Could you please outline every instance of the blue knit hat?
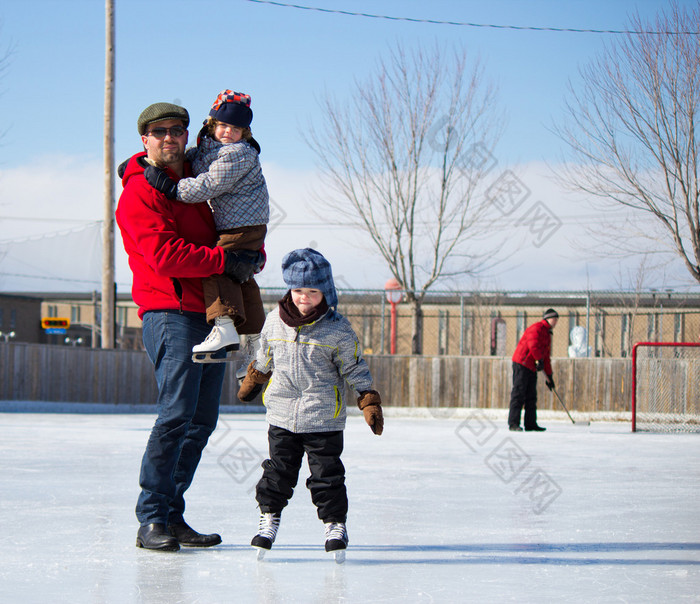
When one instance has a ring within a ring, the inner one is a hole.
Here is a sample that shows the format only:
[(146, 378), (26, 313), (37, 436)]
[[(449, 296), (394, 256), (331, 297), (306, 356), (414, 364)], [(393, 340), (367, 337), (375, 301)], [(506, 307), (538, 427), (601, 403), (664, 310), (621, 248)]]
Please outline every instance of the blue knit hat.
[(311, 248), (296, 249), (285, 256), (282, 261), (283, 280), (290, 289), (305, 288), (319, 289), (324, 295), (327, 305), (331, 308), (337, 307), (338, 301), (330, 264), (323, 255)]
[(227, 89), (219, 93), (209, 113), (210, 116), (218, 121), (242, 128), (248, 128), (253, 120), (253, 113), (250, 108), (251, 98), (249, 95)]

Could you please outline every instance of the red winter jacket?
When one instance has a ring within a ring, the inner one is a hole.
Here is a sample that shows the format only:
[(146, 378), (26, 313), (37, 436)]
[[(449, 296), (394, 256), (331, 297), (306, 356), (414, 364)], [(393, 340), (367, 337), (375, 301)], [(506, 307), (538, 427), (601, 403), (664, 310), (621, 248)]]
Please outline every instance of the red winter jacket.
[(550, 356), (551, 348), (551, 325), (544, 319), (527, 328), (523, 334), (515, 350), (512, 360), (526, 367), (532, 371), (536, 371), (535, 361), (542, 360), (545, 374), (551, 377), (552, 371)]
[[(129, 160), (122, 178), (123, 191), (115, 214), (133, 275), (132, 298), (139, 308), (139, 316), (150, 310), (178, 310), (205, 313), (201, 279), (214, 274), (221, 274), (224, 269), (224, 249), (216, 246), (216, 233), (211, 210), (207, 203), (189, 204), (169, 199), (148, 184), (143, 174), (145, 153), (139, 153)], [(175, 180), (180, 178), (167, 168), (168, 175)], [(188, 176), (190, 164), (185, 164)]]

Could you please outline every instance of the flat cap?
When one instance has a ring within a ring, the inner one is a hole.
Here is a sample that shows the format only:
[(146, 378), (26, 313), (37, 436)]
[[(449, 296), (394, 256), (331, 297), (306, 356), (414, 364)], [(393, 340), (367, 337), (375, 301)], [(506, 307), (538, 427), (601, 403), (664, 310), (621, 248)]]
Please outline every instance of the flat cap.
[(159, 102), (151, 105), (142, 111), (137, 120), (137, 127), (140, 135), (144, 135), (149, 124), (168, 119), (181, 119), (185, 128), (187, 128), (190, 120), (189, 115), (186, 109), (174, 104), (163, 102)]

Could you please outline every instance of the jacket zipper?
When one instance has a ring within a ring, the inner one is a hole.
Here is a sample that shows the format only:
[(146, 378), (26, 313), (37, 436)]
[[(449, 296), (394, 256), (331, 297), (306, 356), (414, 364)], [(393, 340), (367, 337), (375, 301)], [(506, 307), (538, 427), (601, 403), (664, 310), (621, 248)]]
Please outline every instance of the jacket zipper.
[(174, 288), (176, 296), (179, 302), (179, 314), (183, 314), (183, 290), (182, 286), (180, 282), (177, 278), (171, 278)]
[[(333, 419), (336, 419), (339, 415), (342, 408), (342, 395), (338, 387), (334, 385), (335, 409), (333, 415)], [(298, 340), (301, 330), (305, 325), (302, 325), (295, 328), (296, 332), (294, 342), (298, 347)], [(295, 420), (294, 422), (296, 431), (298, 412), (298, 403), (295, 407)], [(306, 325), (313, 325), (316, 321), (313, 322)]]

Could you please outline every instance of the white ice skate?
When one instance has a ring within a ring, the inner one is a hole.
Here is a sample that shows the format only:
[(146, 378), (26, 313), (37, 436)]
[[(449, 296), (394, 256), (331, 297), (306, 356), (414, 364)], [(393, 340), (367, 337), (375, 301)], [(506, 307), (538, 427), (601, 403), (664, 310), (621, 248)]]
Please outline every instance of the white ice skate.
[(244, 379), (247, 374), (247, 369), (250, 363), (255, 359), (260, 346), (260, 334), (252, 334), (250, 335), (246, 335), (243, 347), (239, 351), (239, 356), (236, 374), (236, 378), (240, 380)]
[(267, 551), (270, 550), (275, 540), (281, 517), (281, 513), (265, 513), (261, 512), (259, 522), (258, 533), (252, 538), (251, 545), (257, 549), (257, 559), (262, 561)]
[(213, 356), (217, 353), (223, 350), (230, 351), (235, 351), (239, 349), (240, 345), (240, 339), (236, 329), (232, 318), (228, 316), (216, 317), (214, 326), (205, 340), (200, 344), (194, 346), (192, 350), (192, 361), (200, 363), (223, 362), (233, 360), (233, 356)]
[(325, 523), (325, 548), (326, 552), (332, 553), (337, 564), (342, 564), (345, 560), (345, 555), (347, 546), (349, 542), (345, 523), (335, 522)]

